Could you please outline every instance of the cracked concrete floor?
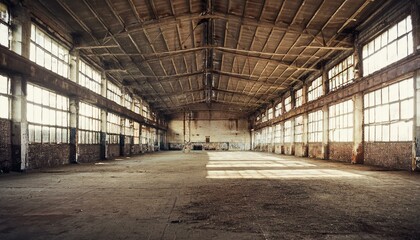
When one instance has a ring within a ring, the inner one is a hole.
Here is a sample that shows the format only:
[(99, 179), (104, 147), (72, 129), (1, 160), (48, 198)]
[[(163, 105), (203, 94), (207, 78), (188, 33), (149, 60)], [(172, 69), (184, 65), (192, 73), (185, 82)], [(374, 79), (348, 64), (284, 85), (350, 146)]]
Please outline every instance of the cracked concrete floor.
[(72, 165), (20, 174), (16, 173), (0, 175), (0, 239), (201, 239), (420, 239), (420, 174), (401, 171), (387, 171), (379, 168), (265, 153), (249, 152), (199, 152), (187, 153), (175, 152), (163, 152), (90, 164)]

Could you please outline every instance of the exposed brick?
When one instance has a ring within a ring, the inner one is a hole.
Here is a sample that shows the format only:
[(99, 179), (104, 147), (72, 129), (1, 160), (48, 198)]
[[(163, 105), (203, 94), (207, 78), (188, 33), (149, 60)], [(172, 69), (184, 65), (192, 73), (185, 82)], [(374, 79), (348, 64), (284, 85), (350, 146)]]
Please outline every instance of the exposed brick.
[(118, 144), (109, 144), (108, 147), (108, 158), (109, 158), (113, 159), (112, 158), (120, 156), (120, 145)]
[(0, 119), (0, 171), (6, 172), (10, 171), (10, 170), (12, 163), (12, 154), (11, 135), (11, 129), (12, 125), (10, 120), (2, 119)]
[(390, 143), (364, 143), (364, 163), (368, 165), (382, 166), (383, 167), (398, 169), (411, 170), (412, 159), (413, 155), (412, 150), (412, 142), (394, 142)]
[(329, 159), (332, 160), (351, 163), (352, 155), (353, 143), (329, 143)]
[(30, 144), (28, 151), (28, 169), (34, 169), (39, 168), (52, 167), (67, 164), (69, 164), (70, 146), (69, 144)]
[(80, 145), (79, 146), (79, 154), (78, 161), (84, 163), (89, 162), (93, 162), (99, 160), (100, 160), (101, 156), (100, 155), (100, 145), (90, 144), (82, 144)]

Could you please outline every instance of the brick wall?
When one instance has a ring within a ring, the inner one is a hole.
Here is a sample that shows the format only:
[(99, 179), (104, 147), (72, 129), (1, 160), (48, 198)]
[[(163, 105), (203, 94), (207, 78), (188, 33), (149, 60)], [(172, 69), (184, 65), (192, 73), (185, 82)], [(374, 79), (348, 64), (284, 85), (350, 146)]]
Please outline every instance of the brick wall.
[(132, 154), (141, 154), (141, 145), (139, 144), (134, 144), (136, 145), (132, 145), (131, 149), (132, 147)]
[(108, 147), (108, 158), (114, 158), (120, 156), (120, 145), (118, 144), (109, 144)]
[(322, 149), (322, 143), (309, 143), (308, 146), (308, 156), (311, 158), (316, 158), (321, 159), (323, 158)]
[(351, 163), (352, 155), (353, 143), (329, 143), (329, 159), (332, 160)]
[(0, 171), (6, 172), (10, 171), (10, 170), (12, 163), (12, 156), (11, 137), (11, 129), (12, 125), (10, 120), (2, 119), (0, 119)]
[(81, 144), (83, 145), (79, 145), (79, 156), (78, 161), (84, 163), (88, 162), (92, 162), (100, 160), (100, 149), (101, 149), (100, 145), (90, 144)]
[(28, 169), (33, 169), (51, 167), (67, 164), (69, 164), (70, 146), (69, 144), (30, 144), (28, 150)]
[(383, 166), (383, 167), (399, 169), (410, 170), (411, 168), (411, 163), (413, 155), (412, 150), (412, 142), (396, 142), (392, 143), (364, 143), (364, 163), (367, 165)]

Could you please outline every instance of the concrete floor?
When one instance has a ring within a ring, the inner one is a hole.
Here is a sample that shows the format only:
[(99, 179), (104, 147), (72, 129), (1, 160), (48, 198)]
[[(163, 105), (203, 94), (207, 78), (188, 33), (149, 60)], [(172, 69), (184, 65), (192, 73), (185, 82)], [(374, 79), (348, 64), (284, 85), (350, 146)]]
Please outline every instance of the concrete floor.
[(0, 176), (0, 239), (241, 239), (420, 239), (420, 174), (401, 171), (385, 171), (381, 169), (363, 166), (253, 152), (194, 152), (186, 154), (179, 152), (162, 152), (154, 154), (92, 164), (73, 165), (23, 174), (12, 173)]

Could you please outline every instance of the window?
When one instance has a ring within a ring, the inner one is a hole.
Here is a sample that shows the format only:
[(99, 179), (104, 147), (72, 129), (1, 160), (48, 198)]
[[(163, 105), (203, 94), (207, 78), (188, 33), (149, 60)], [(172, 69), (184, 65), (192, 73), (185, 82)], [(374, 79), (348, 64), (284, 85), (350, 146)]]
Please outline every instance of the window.
[(284, 101), (285, 108), (285, 112), (287, 112), (291, 110), (291, 96), (287, 97)]
[(282, 102), (279, 102), (275, 107), (275, 117), (279, 117), (282, 113)]
[(108, 81), (107, 84), (107, 98), (115, 102), (120, 105), (121, 105), (121, 100), (122, 94), (121, 90), (118, 86), (114, 84), (110, 81)]
[(267, 120), (267, 115), (265, 111), (261, 114), (261, 116), (262, 122), (266, 122)]
[(338, 64), (328, 71), (329, 83), (329, 91), (333, 91), (350, 83), (353, 82), (354, 78), (354, 64), (353, 55), (351, 55), (348, 57), (343, 61)]
[(294, 137), (294, 142), (300, 143), (303, 142), (303, 137), (302, 139), (303, 131), (303, 116), (299, 116), (295, 118), (294, 130), (294, 134), (295, 138)]
[(414, 97), (413, 79), (411, 78), (402, 81), (366, 94), (364, 96), (364, 119), (365, 141), (376, 142), (413, 141)]
[(79, 63), (79, 84), (99, 94), (101, 94), (101, 73), (84, 62), (84, 61), (80, 60)]
[(323, 134), (323, 114), (322, 110), (318, 110), (320, 111), (313, 112), (308, 114), (308, 141), (311, 142), (322, 142)]
[(263, 144), (265, 144), (269, 143), (268, 128), (263, 128), (262, 131), (262, 140)]
[(413, 44), (412, 27), (411, 16), (407, 16), (407, 17), (398, 23), (394, 25), (377, 37), (363, 46), (362, 52), (363, 60), (363, 64), (364, 76), (368, 75), (393, 63), (404, 58), (413, 53)]
[(10, 40), (9, 42), (10, 36), (10, 14), (9, 16), (8, 6), (3, 3), (0, 2), (0, 33), (2, 33), (0, 36), (0, 45), (2, 45), (8, 48), (10, 47)]
[(1, 108), (0, 114), (0, 118), (10, 119), (11, 117), (11, 101), (12, 97), (11, 92), (11, 83), (9, 78), (4, 76), (0, 75), (0, 110)]
[(138, 122), (134, 122), (133, 128), (134, 132), (133, 136), (134, 136), (133, 138), (134, 144), (140, 144), (140, 124)]
[(134, 99), (134, 112), (138, 114), (141, 114), (140, 109), (141, 109), (141, 105), (139, 100), (138, 99)]
[(273, 108), (269, 108), (268, 111), (267, 116), (268, 114), (268, 120), (274, 119), (273, 118), (273, 113), (274, 109)]
[(352, 99), (347, 101), (343, 102), (333, 105), (329, 107), (329, 140), (332, 142), (353, 142), (353, 103)]
[(279, 123), (275, 125), (275, 130), (274, 143), (282, 143), (283, 137), (282, 125), (283, 124)]
[(131, 137), (135, 136), (134, 135), (134, 124), (132, 124), (133, 122), (126, 118), (124, 122), (124, 130), (125, 140), (125, 144), (131, 144)]
[(302, 89), (298, 89), (300, 90), (295, 91), (295, 108), (300, 107), (303, 103), (303, 93), (302, 95), (303, 90)]
[(125, 94), (124, 96), (125, 102), (125, 107), (130, 110), (132, 110), (133, 99), (132, 98), (129, 94)]
[(267, 142), (268, 144), (272, 144), (273, 142), (273, 127), (271, 126), (265, 129), (267, 129)]
[(144, 105), (143, 104), (142, 114), (144, 118), (149, 119), (149, 111), (148, 106)]
[(29, 133), (29, 143), (69, 143), (69, 99), (53, 92), (28, 83), (27, 86), (27, 114)]
[(319, 77), (313, 81), (312, 82), (310, 86), (308, 88), (308, 101), (312, 101), (318, 98), (323, 95), (322, 81), (322, 77), (321, 76)]
[(149, 129), (145, 126), (143, 124), (142, 129), (142, 133), (141, 131), (142, 140), (141, 138), (142, 144), (148, 144), (149, 139), (150, 135), (149, 137), (150, 134)]
[(79, 105), (79, 114), (78, 118), (79, 122), (78, 137), (78, 143), (83, 144), (100, 144), (101, 118), (101, 113), (100, 109), (96, 107), (86, 103), (80, 102)]
[(68, 79), (69, 70), (70, 66), (69, 61), (69, 51), (66, 47), (55, 40), (50, 36), (45, 33), (36, 25), (32, 24), (31, 29), (30, 55), (30, 60), (41, 66), (58, 74)]
[(284, 142), (287, 143), (291, 143), (292, 141), (292, 124), (291, 120), (289, 120), (284, 123)]
[(110, 144), (118, 144), (120, 143), (121, 125), (121, 119), (119, 116), (112, 113), (108, 113), (107, 116), (107, 142)]

